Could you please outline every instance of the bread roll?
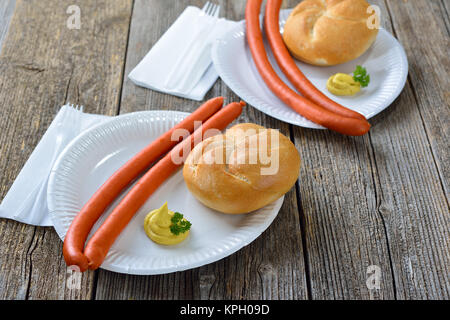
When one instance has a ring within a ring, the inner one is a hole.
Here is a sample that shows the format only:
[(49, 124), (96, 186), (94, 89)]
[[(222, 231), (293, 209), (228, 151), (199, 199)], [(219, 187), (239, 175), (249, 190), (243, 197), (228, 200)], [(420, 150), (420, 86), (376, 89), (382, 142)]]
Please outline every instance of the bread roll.
[(230, 214), (247, 213), (259, 209), (281, 197), (293, 186), (299, 176), (300, 160), (299, 153), (291, 141), (276, 130), (268, 129), (255, 124), (247, 123), (233, 126), (223, 134), (206, 139), (195, 147), (186, 160), (183, 170), (183, 175), (187, 186), (191, 193), (201, 202), (208, 207), (221, 212)]
[(370, 29), (367, 24), (368, 19), (375, 13), (366, 13), (369, 5), (365, 0), (304, 0), (295, 7), (288, 18), (284, 27), (283, 38), (286, 45), (294, 57), (310, 64), (322, 66), (327, 66), (345, 63), (362, 55), (374, 42), (378, 33), (378, 28)]

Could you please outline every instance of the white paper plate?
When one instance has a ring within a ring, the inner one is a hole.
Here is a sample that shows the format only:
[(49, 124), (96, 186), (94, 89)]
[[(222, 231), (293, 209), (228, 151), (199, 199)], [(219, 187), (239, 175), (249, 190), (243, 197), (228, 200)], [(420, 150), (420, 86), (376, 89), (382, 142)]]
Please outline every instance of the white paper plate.
[[(368, 119), (379, 113), (391, 104), (400, 93), (405, 85), (408, 72), (408, 63), (404, 50), (398, 41), (386, 30), (380, 29), (376, 40), (372, 47), (359, 58), (345, 64), (331, 67), (319, 67), (296, 61), (298, 66), (313, 84), (327, 96), (344, 106), (361, 113)], [(260, 76), (254, 63), (246, 41), (245, 30), (245, 21), (241, 21), (228, 33), (214, 43), (212, 50), (212, 57), (216, 70), (223, 81), (241, 98), (259, 110), (279, 120), (303, 127), (324, 129), (322, 127), (304, 118), (290, 108), (270, 91)], [(352, 73), (357, 65), (362, 65), (367, 69), (371, 79), (370, 85), (353, 97), (337, 97), (328, 92), (326, 88), (326, 82), (329, 77), (337, 72)], [(266, 48), (271, 62), (276, 72), (287, 84), (293, 88), (276, 63), (269, 46), (266, 42)], [(282, 29), (291, 9), (280, 11), (280, 28)]]
[[(132, 274), (161, 274), (193, 268), (216, 261), (233, 253), (254, 240), (270, 225), (277, 214), (283, 202), (283, 197), (268, 206), (247, 215), (228, 215), (214, 211), (204, 206), (192, 196), (185, 185), (180, 169), (176, 174), (164, 183), (148, 200), (135, 216), (113, 245), (101, 267), (113, 271)], [(64, 238), (72, 220), (82, 207), (103, 182), (131, 157), (153, 140), (187, 116), (187, 113), (171, 111), (146, 111), (119, 116), (99, 125), (80, 135), (63, 151), (52, 170), (48, 190), (48, 201), (51, 219), (60, 238)], [(161, 206), (166, 200), (170, 209), (183, 213), (193, 223), (189, 237), (183, 242), (174, 246), (165, 246), (156, 244), (147, 237), (143, 228), (144, 218), (148, 212)], [(92, 230), (97, 229), (111, 211), (111, 208), (99, 220)], [(118, 204), (119, 198), (112, 207)]]

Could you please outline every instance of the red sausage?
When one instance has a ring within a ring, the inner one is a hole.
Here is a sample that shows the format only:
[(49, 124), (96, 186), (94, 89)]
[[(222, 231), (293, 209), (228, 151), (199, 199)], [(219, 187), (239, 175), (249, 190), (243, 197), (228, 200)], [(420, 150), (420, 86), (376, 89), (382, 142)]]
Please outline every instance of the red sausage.
[(279, 30), (279, 13), (282, 2), (282, 0), (268, 0), (266, 6), (265, 16), (264, 20), (265, 24), (265, 32), (275, 58), (279, 66), (288, 79), (303, 96), (322, 107), (342, 116), (365, 120), (367, 119), (362, 115), (337, 103), (330, 99), (313, 85), (305, 76), (297, 66), (285, 45)]
[(262, 0), (248, 0), (246, 8), (246, 28), (247, 40), (256, 66), (261, 76), (272, 92), (293, 109), (306, 118), (320, 125), (340, 133), (353, 136), (359, 136), (368, 132), (370, 128), (370, 124), (364, 120), (346, 117), (339, 115), (313, 103), (292, 90), (280, 79), (272, 67), (267, 57), (264, 46), (262, 34), (260, 26), (259, 16)]
[(97, 220), (105, 210), (123, 190), (127, 186), (141, 173), (159, 158), (176, 145), (180, 141), (172, 141), (171, 137), (174, 130), (179, 129), (185, 129), (192, 133), (194, 130), (194, 121), (205, 121), (218, 111), (223, 106), (223, 97), (218, 97), (209, 100), (200, 107), (194, 112), (150, 144), (127, 162), (120, 168), (103, 184), (83, 207), (74, 219), (71, 224), (64, 240), (63, 253), (66, 262), (68, 266), (76, 265), (81, 271), (85, 271), (88, 267), (88, 259), (83, 253), (84, 244), (90, 231)]

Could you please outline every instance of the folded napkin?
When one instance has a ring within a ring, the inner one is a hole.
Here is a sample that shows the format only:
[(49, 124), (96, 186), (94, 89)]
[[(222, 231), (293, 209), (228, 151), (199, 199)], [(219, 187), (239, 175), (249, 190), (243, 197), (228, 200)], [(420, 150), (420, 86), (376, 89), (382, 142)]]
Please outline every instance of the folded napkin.
[(77, 136), (84, 131), (111, 118), (101, 115), (87, 114), (68, 105), (64, 105), (58, 113), (23, 167), (13, 184), (0, 205), (0, 217), (7, 218), (33, 225), (44, 226), (52, 226), (47, 205), (47, 186), (48, 180), (52, 167), (59, 155), (70, 142)]
[(213, 66), (210, 52), (213, 42), (234, 26), (235, 22), (220, 18), (216, 18), (206, 15), (198, 7), (188, 6), (172, 25), (157, 42), (138, 65), (132, 70), (128, 76), (135, 84), (158, 91), (194, 100), (202, 100), (207, 92), (217, 80), (218, 75)]

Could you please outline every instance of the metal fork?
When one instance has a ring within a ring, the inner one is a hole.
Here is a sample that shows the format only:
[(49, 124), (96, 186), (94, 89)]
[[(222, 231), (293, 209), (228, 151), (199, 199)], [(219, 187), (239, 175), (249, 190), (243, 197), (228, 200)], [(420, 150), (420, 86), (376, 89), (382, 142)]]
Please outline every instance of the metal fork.
[[(15, 218), (20, 218), (31, 212), (30, 220), (32, 224), (37, 224), (48, 211), (47, 200), (47, 187), (51, 169), (64, 147), (76, 136), (80, 133), (82, 113), (83, 111), (83, 106), (73, 105), (64, 105), (63, 114), (56, 124), (55, 148), (51, 159), (49, 165), (50, 170), (45, 180), (40, 184), (36, 186), (36, 189), (32, 191), (24, 202), (25, 207), (21, 208)], [(34, 202), (32, 206), (27, 205), (28, 201), (25, 201), (34, 196)], [(36, 215), (37, 212), (40, 216)]]
[(202, 9), (202, 15), (209, 15), (217, 18), (220, 10), (220, 5), (217, 5), (212, 3), (208, 1), (204, 6)]
[[(191, 65), (195, 65), (196, 61), (197, 60), (191, 61), (195, 55), (199, 50), (193, 50), (194, 47), (203, 37), (206, 41), (208, 34), (211, 30), (212, 25), (216, 22), (219, 15), (220, 9), (220, 5), (214, 4), (208, 1), (203, 7), (201, 12), (194, 23), (197, 23), (199, 18), (207, 16), (214, 18), (202, 28), (198, 30), (190, 43), (184, 50), (180, 55), (177, 61), (165, 81), (165, 86), (167, 90), (173, 90), (181, 81), (180, 77), (188, 73), (186, 69)], [(175, 74), (178, 74), (178, 77), (175, 77)], [(202, 48), (205, 46), (201, 46)]]

